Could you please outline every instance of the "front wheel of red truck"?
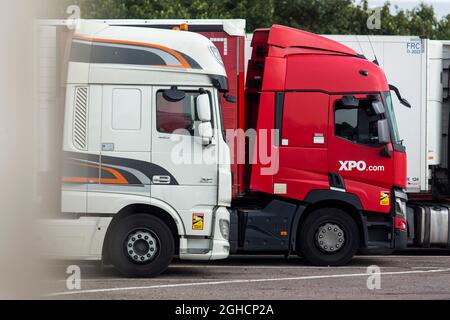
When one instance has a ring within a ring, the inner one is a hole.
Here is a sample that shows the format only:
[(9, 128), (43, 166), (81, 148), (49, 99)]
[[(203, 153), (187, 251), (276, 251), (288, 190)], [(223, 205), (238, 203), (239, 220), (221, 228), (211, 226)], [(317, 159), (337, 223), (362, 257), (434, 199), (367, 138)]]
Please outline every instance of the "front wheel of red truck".
[(340, 209), (332, 208), (321, 208), (309, 214), (304, 221), (299, 231), (299, 247), (303, 257), (311, 263), (318, 266), (338, 266), (347, 264), (354, 256), (359, 246), (359, 231), (356, 223), (350, 216)]

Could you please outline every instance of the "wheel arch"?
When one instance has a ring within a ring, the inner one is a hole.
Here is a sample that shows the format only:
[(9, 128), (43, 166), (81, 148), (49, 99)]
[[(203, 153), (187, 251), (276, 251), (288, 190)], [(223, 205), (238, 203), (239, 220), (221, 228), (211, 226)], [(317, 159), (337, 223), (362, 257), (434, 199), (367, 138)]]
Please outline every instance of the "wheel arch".
[(156, 217), (160, 219), (168, 226), (171, 231), (175, 241), (175, 250), (177, 255), (179, 250), (180, 236), (184, 235), (184, 228), (181, 220), (176, 212), (169, 213), (167, 209), (161, 207), (154, 204), (138, 203), (130, 204), (123, 208), (116, 214), (108, 227), (103, 244), (102, 251), (102, 260), (105, 265), (110, 262), (107, 248), (109, 242), (112, 235), (112, 231), (114, 227), (119, 221), (125, 217), (135, 214), (148, 214)]
[(361, 247), (365, 245), (367, 240), (367, 229), (365, 226), (365, 220), (362, 214), (362, 207), (359, 200), (355, 195), (329, 190), (330, 192), (320, 190), (321, 192), (314, 194), (314, 192), (310, 193), (303, 204), (299, 206), (294, 222), (292, 230), (294, 231), (291, 241), (291, 245), (294, 251), (298, 250), (298, 240), (301, 227), (307, 217), (314, 212), (323, 208), (332, 208), (339, 209), (343, 211), (354, 220), (360, 232), (360, 245)]

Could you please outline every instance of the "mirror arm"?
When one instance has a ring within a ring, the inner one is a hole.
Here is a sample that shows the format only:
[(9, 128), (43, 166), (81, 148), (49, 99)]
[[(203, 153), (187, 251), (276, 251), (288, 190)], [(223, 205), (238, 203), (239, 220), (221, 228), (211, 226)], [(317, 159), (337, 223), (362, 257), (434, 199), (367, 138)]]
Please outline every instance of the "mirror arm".
[(237, 98), (228, 94), (229, 93), (224, 93), (223, 97), (224, 97), (227, 102), (231, 103), (235, 103), (237, 102)]
[(395, 92), (398, 99), (399, 99), (400, 103), (407, 107), (407, 108), (411, 108), (411, 106), (409, 102), (403, 98), (402, 97), (398, 88), (393, 85), (390, 84), (389, 87), (390, 90)]

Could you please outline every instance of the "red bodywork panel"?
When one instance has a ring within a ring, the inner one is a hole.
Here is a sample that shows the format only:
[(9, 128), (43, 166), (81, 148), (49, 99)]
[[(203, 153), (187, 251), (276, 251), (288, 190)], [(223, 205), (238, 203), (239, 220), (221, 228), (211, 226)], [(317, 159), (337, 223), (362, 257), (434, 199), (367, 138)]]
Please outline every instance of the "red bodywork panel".
[[(262, 92), (260, 98), (259, 109), (257, 115), (257, 132), (259, 132), (258, 138), (255, 145), (259, 151), (255, 153), (252, 161), (252, 165), (248, 167), (251, 170), (253, 178), (253, 172), (257, 172), (258, 179), (252, 179), (252, 189), (271, 194), (273, 190), (274, 174), (265, 174), (265, 172), (271, 166), (261, 160), (260, 154), (264, 154), (263, 156), (271, 157), (277, 159), (279, 148), (274, 145), (272, 139), (265, 139), (261, 136), (272, 131), (275, 118), (275, 112), (274, 108), (275, 96), (274, 92)], [(275, 164), (277, 167), (278, 163)]]
[(394, 175), (394, 186), (404, 189), (406, 189), (407, 185), (407, 157), (406, 153), (402, 152), (398, 152), (394, 151), (393, 153), (394, 157), (394, 168), (395, 166)]
[[(330, 190), (329, 173), (335, 173), (341, 176), (346, 187), (343, 191), (357, 196), (364, 210), (388, 213), (391, 209), (391, 194), (393, 186), (406, 187), (406, 154), (394, 151), (391, 143), (387, 146), (393, 157), (386, 157), (381, 154), (385, 147), (353, 142), (335, 135), (335, 105), (345, 96), (353, 96), (359, 100), (369, 99), (375, 96), (381, 98), (380, 93), (389, 91), (389, 87), (383, 71), (375, 64), (359, 56), (352, 50), (334, 41), (312, 34), (298, 30), (280, 26), (275, 26), (270, 29), (262, 29), (255, 32), (252, 44), (253, 54), (249, 64), (246, 87), (247, 109), (247, 126), (257, 130), (258, 138), (253, 147), (268, 149), (271, 155), (278, 157), (270, 162), (264, 162), (255, 155), (250, 170), (250, 190), (267, 193), (302, 201), (314, 190)], [(282, 132), (279, 141), (263, 141), (259, 130), (273, 130), (278, 129)], [(347, 169), (346, 163), (358, 163), (360, 167)], [(273, 168), (275, 163), (277, 168), (276, 172), (266, 171), (269, 167)], [(277, 99), (278, 92), (282, 94), (283, 100), (281, 104)]]

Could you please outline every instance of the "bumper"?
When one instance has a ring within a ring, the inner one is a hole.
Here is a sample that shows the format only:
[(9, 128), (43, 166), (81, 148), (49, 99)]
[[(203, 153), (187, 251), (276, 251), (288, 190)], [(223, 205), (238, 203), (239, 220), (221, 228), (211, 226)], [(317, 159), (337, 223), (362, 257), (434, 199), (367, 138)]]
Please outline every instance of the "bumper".
[(216, 211), (214, 225), (211, 238), (189, 238), (185, 237), (180, 239), (180, 259), (185, 260), (217, 260), (229, 258), (230, 247), (228, 238), (229, 236), (229, 230), (230, 216), (228, 210), (224, 207), (219, 207)]
[(370, 213), (370, 215), (366, 215), (363, 221), (364, 235), (366, 241), (361, 251), (365, 252), (380, 254), (388, 254), (396, 250), (401, 250), (406, 248), (408, 244), (407, 224), (406, 207), (407, 197), (406, 193), (400, 190), (394, 190), (393, 195), (391, 208), (389, 216), (383, 213)]

